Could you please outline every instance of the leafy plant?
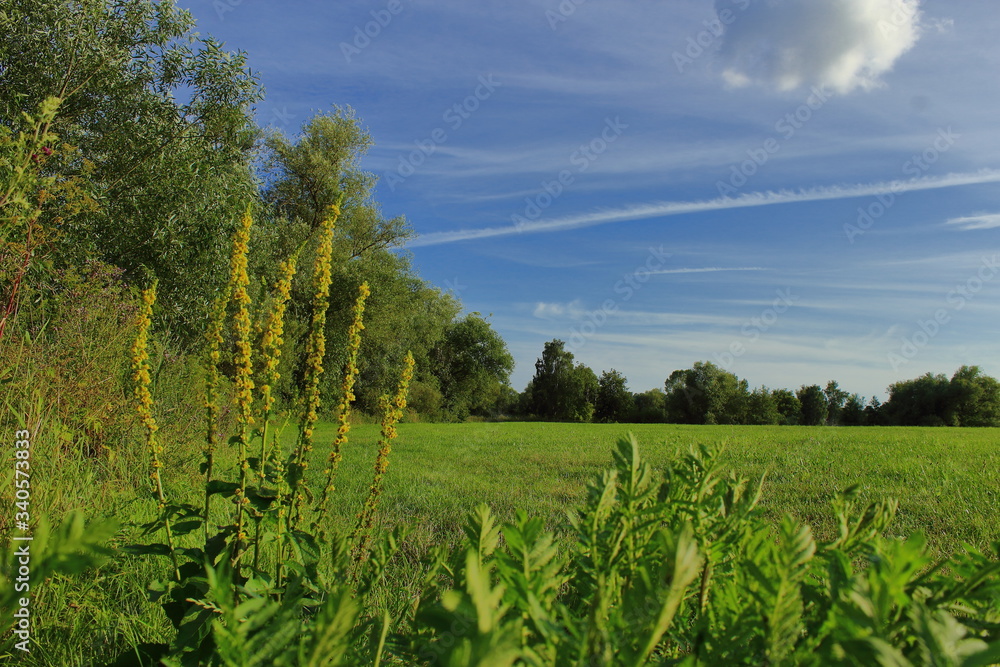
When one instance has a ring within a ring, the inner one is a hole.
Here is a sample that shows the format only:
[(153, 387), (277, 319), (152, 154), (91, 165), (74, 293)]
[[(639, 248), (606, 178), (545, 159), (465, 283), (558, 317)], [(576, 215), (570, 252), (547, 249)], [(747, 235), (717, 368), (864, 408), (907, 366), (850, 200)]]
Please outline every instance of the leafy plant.
[[(314, 509), (307, 478), (321, 401), (319, 380), (324, 371), (326, 314), (329, 298), (332, 235), (339, 208), (333, 205), (324, 223), (313, 273), (313, 300), (297, 442), (291, 452), (283, 452), (268, 422), (271, 415), (270, 386), (277, 378), (275, 362), (280, 355), (283, 311), (295, 265), (287, 262), (277, 283), (261, 341), (264, 360), (256, 372), (247, 268), (252, 219), (248, 210), (234, 236), (229, 284), (217, 304), (209, 334), (205, 402), (207, 422), (204, 453), (204, 502), (198, 506), (171, 498), (165, 490), (164, 450), (154, 415), (147, 341), (156, 297), (155, 284), (145, 291), (132, 355), (138, 409), (144, 426), (151, 465), (151, 490), (160, 515), (142, 527), (145, 537), (162, 531), (165, 541), (130, 545), (124, 549), (130, 554), (168, 556), (172, 564), (169, 577), (151, 585), (151, 597), (159, 602), (176, 632), (171, 642), (145, 644), (121, 656), (118, 664), (212, 665), (357, 664), (357, 656), (370, 654), (361, 636), (369, 635), (371, 605), (363, 604), (366, 595), (374, 591), (399, 543), (400, 535), (372, 536), (376, 507), (396, 425), (404, 409), (414, 359), (408, 354), (395, 396), (384, 400), (383, 438), (375, 465), (375, 478), (354, 533), (348, 538), (325, 534), (322, 522), (347, 429), (356, 366), (349, 363), (345, 372), (345, 395), (338, 407), (340, 429), (334, 442), (322, 501)], [(230, 478), (216, 463), (220, 405), (219, 382), (228, 305), (233, 305), (233, 351), (235, 434), (228, 440), (236, 455)], [(355, 351), (359, 343), (367, 285), (362, 285), (351, 330)], [(212, 501), (216, 496), (230, 501), (232, 509), (220, 525)], [(375, 656), (381, 655), (381, 644), (376, 643)]]
[(816, 542), (809, 527), (787, 517), (776, 529), (762, 520), (755, 510), (761, 486), (721, 474), (704, 447), (682, 457), (658, 478), (638, 456), (638, 443), (631, 437), (618, 442), (614, 468), (592, 483), (585, 507), (571, 519), (569, 551), (559, 553), (556, 535), (542, 530), (542, 522), (520, 511), (514, 521), (499, 528), (486, 506), (469, 516), (465, 548), (453, 554), (437, 553), (425, 578), (427, 586), (410, 623), (398, 639), (408, 664), (473, 665), (715, 665), (724, 664), (989, 665), (1000, 659), (1000, 562), (971, 549), (932, 566), (922, 536), (897, 541), (880, 538), (895, 512), (895, 503), (877, 503), (858, 512), (853, 488), (833, 500), (840, 533), (829, 542)]

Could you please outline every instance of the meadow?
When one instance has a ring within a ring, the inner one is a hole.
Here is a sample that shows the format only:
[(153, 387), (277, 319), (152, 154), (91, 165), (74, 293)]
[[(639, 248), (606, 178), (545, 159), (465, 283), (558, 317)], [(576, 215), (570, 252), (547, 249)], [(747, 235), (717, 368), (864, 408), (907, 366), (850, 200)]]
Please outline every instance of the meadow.
[[(759, 507), (766, 522), (776, 527), (786, 513), (810, 525), (818, 540), (829, 539), (837, 532), (830, 502), (839, 491), (856, 484), (861, 506), (894, 497), (900, 504), (886, 537), (905, 536), (919, 530), (927, 536), (929, 553), (939, 559), (968, 543), (986, 552), (1000, 536), (1000, 471), (997, 446), (1000, 429), (777, 427), (590, 424), (531, 422), (473, 422), (457, 424), (399, 424), (378, 512), (378, 533), (407, 525), (411, 530), (387, 574), (387, 584), (378, 597), (388, 608), (404, 608), (420, 588), (422, 562), (436, 546), (457, 547), (467, 517), (481, 502), (489, 505), (500, 522), (512, 521), (518, 508), (544, 519), (547, 529), (556, 530), (561, 549), (569, 548), (565, 516), (583, 505), (587, 485), (612, 465), (614, 442), (630, 431), (638, 437), (642, 455), (657, 476), (668, 463), (700, 444), (717, 451), (722, 473), (764, 480)], [(55, 577), (42, 587), (38, 602), (38, 648), (22, 664), (87, 665), (110, 659), (126, 646), (168, 638), (172, 632), (160, 607), (146, 599), (149, 582), (168, 574), (167, 560), (122, 556), (84, 578)], [(133, 468), (134, 484), (121, 484), (128, 473), (120, 469), (113, 484), (101, 484), (108, 471), (87, 470), (85, 460), (68, 467), (66, 458), (59, 458), (68, 476), (46, 468), (38, 472), (62, 478), (63, 493), (49, 494), (61, 485), (45, 484), (44, 501), (69, 510), (69, 496), (84, 500), (88, 517), (113, 516), (125, 523), (116, 540), (120, 545), (134, 540), (139, 530), (128, 527), (156, 518), (156, 507), (144, 487), (141, 469)], [(369, 489), (380, 426), (365, 424), (352, 427), (328, 521), (336, 532), (349, 533)], [(165, 452), (164, 485), (168, 494), (183, 502), (198, 500), (200, 448), (176, 446)], [(314, 435), (320, 451), (335, 437), (337, 423), (319, 422)], [(279, 437), (290, 448), (295, 442), (294, 428), (286, 428)], [(320, 471), (315, 468), (309, 486), (321, 486)], [(224, 451), (219, 465), (230, 465)]]
[[(656, 469), (695, 445), (704, 444), (719, 450), (721, 466), (753, 481), (764, 476), (761, 510), (774, 523), (787, 513), (812, 525), (818, 537), (828, 537), (833, 529), (830, 501), (840, 491), (858, 484), (860, 499), (869, 503), (894, 497), (900, 504), (892, 534), (904, 535), (923, 530), (935, 554), (951, 553), (964, 541), (984, 550), (1000, 537), (1000, 429), (957, 429), (902, 427), (871, 428), (573, 424), (533, 422), (460, 423), (456, 424), (402, 424), (394, 447), (382, 501), (382, 521), (389, 525), (408, 524), (415, 530), (414, 539), (426, 545), (457, 538), (463, 518), (482, 501), (507, 520), (520, 508), (546, 518), (554, 526), (583, 501), (586, 485), (611, 464), (612, 443), (630, 431), (638, 437), (643, 457)], [(346, 526), (353, 519), (370, 481), (378, 426), (355, 426), (342, 464), (341, 491), (331, 515)], [(335, 425), (319, 424), (317, 442), (331, 441)]]

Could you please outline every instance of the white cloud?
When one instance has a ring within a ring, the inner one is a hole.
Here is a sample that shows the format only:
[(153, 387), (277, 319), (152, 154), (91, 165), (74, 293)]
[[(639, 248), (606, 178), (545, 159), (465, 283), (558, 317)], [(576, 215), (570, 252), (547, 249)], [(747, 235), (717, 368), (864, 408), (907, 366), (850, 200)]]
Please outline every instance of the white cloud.
[(880, 77), (891, 69), (899, 58), (915, 45), (921, 34), (920, 0), (732, 0), (716, 0), (717, 11), (728, 10), (733, 18), (724, 33), (719, 55), (724, 65), (723, 77), (730, 85), (743, 86), (755, 83), (772, 86), (783, 92), (810, 85), (828, 86), (841, 94), (858, 88), (869, 89), (879, 85)]
[(971, 216), (949, 219), (945, 224), (958, 226), (962, 231), (989, 229), (1000, 227), (1000, 213), (996, 214), (979, 214)]
[(668, 269), (649, 272), (653, 275), (679, 274), (700, 273), (724, 272), (765, 271), (769, 269), (762, 267), (735, 267), (731, 268), (725, 267), (707, 267), (703, 268), (688, 268)]
[(585, 312), (579, 299), (566, 304), (543, 302), (538, 302), (533, 311), (534, 317), (541, 319), (554, 319), (568, 317), (571, 319), (579, 319)]
[(710, 200), (683, 202), (655, 202), (537, 221), (515, 225), (437, 232), (423, 234), (407, 245), (411, 247), (436, 245), (508, 235), (563, 231), (612, 223), (721, 210), (741, 209), (762, 206), (863, 197), (889, 193), (899, 194), (909, 192), (979, 184), (1000, 182), (1000, 170), (985, 169), (978, 172), (950, 174), (938, 177), (925, 177), (903, 181), (837, 186), (827, 186), (795, 191), (747, 193), (736, 197), (722, 197)]

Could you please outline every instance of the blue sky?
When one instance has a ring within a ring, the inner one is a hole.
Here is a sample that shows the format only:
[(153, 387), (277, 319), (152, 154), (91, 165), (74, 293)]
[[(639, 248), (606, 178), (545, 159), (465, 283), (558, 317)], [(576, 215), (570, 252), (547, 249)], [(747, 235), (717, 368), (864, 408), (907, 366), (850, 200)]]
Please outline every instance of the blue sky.
[(1000, 377), (995, 345), (1000, 328), (1000, 126), (997, 122), (1000, 15), (990, 0), (674, 0), (670, 2), (575, 0), (308, 2), (267, 3), (251, 0), (186, 0), (200, 29), (247, 53), (267, 92), (257, 119), (293, 135), (310, 116), (338, 105), (353, 107), (376, 142), (361, 164), (381, 177), (377, 195), (386, 216), (405, 215), (419, 236), (406, 249), (422, 277), (457, 294), (467, 309), (488, 315), (518, 361), (512, 384), (522, 390), (546, 341), (559, 337), (595, 372), (616, 367), (636, 392), (659, 386), (672, 371), (708, 359), (757, 385), (791, 388), (836, 379), (849, 391), (884, 397), (888, 384), (930, 371), (948, 374), (967, 363)]

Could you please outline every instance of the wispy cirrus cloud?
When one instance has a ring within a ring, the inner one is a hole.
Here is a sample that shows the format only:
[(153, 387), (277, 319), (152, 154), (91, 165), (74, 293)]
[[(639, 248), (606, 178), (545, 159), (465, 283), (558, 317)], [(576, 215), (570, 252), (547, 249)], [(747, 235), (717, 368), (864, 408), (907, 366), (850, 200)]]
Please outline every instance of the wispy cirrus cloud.
[(943, 176), (925, 177), (903, 181), (848, 185), (836, 185), (789, 191), (747, 193), (736, 197), (724, 197), (699, 201), (654, 202), (536, 221), (525, 224), (427, 233), (407, 244), (411, 247), (438, 245), (508, 235), (562, 231), (599, 225), (687, 214), (785, 204), (846, 199), (892, 193), (897, 195), (901, 193), (1000, 182), (1000, 169), (985, 169), (977, 172), (949, 174)]
[(954, 218), (948, 220), (945, 224), (955, 226), (962, 231), (991, 229), (1000, 227), (1000, 212), (993, 214), (979, 214), (971, 216)]
[(687, 268), (667, 269), (649, 272), (652, 275), (685, 274), (724, 272), (748, 272), (765, 271), (770, 270), (764, 267), (705, 267), (703, 268)]

